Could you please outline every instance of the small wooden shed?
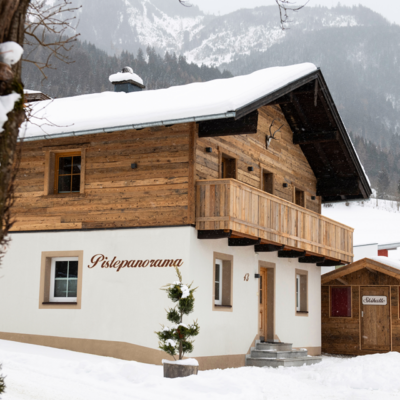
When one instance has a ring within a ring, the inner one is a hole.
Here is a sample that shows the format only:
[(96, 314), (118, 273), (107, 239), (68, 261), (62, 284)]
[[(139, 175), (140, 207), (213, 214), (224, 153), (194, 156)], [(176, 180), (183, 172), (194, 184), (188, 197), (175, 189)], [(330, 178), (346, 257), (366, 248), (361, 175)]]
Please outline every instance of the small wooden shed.
[(322, 309), (322, 352), (334, 354), (361, 355), (394, 351), (400, 351), (400, 325), (399, 302), (400, 272), (400, 263), (395, 263), (390, 260), (385, 261), (385, 257), (378, 257), (384, 260), (365, 258), (325, 274), (321, 278), (322, 289), (321, 293)]

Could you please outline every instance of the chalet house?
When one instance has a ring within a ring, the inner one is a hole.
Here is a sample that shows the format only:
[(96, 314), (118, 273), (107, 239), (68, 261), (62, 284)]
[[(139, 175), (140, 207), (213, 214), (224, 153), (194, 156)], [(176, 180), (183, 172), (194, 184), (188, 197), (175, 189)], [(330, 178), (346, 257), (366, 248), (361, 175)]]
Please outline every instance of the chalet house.
[[(21, 159), (17, 182), (12, 241), (3, 261), (0, 283), (1, 338), (157, 364), (166, 356), (159, 349), (155, 331), (166, 322), (164, 309), (171, 305), (160, 288), (176, 280), (174, 266), (180, 267), (185, 282), (197, 285), (194, 319), (198, 319), (200, 330), (192, 356), (198, 358), (201, 369), (256, 365), (287, 365), (288, 357), (297, 357), (301, 363), (313, 361), (305, 355), (318, 356), (321, 352), (321, 266), (347, 264), (353, 261), (353, 229), (321, 215), (321, 203), (369, 198), (372, 190), (333, 101), (321, 71), (312, 64), (305, 64), (265, 69), (245, 76), (149, 91), (143, 90), (143, 82), (130, 69), (111, 77), (116, 91), (32, 103), (36, 120), (21, 127)], [(304, 350), (291, 351), (291, 344)]]

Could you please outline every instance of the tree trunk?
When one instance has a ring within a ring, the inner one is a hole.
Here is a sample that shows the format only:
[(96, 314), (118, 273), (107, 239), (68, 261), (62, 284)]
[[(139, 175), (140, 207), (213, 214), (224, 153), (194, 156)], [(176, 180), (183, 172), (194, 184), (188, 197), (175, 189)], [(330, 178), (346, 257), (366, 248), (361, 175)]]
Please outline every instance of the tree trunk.
[[(25, 117), (23, 105), (23, 87), (21, 81), (21, 61), (10, 68), (5, 64), (0, 63), (0, 97), (15, 92), (21, 94), (21, 101), (15, 103), (14, 109), (8, 115), (8, 121), (4, 124), (2, 133), (0, 131), (0, 243), (0, 259), (7, 241), (6, 236), (12, 224), (11, 221), (10, 208), (13, 202), (16, 150), (17, 146), (18, 130)], [(30, 0), (0, 0), (0, 43), (11, 41), (18, 43), (22, 46), (23, 42), (25, 18)]]

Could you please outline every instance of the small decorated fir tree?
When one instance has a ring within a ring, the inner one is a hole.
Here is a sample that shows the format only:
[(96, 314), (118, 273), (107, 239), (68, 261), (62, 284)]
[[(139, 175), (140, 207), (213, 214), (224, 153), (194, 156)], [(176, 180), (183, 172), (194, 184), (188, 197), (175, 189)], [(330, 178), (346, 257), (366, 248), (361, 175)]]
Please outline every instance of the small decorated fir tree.
[(161, 289), (166, 291), (169, 297), (174, 303), (178, 303), (174, 308), (170, 308), (167, 313), (167, 319), (172, 323), (172, 327), (165, 327), (160, 331), (156, 333), (160, 341), (158, 347), (174, 358), (178, 354), (178, 359), (182, 360), (185, 354), (193, 352), (193, 341), (189, 339), (199, 334), (199, 327), (197, 321), (190, 325), (183, 324), (183, 316), (193, 312), (194, 304), (194, 298), (193, 293), (196, 289), (191, 289), (191, 285), (188, 286), (182, 283), (182, 275), (176, 266), (176, 270), (179, 281), (173, 283), (165, 286)]
[[(6, 384), (5, 386), (4, 378), (1, 374), (0, 377), (0, 395), (5, 392)], [(0, 363), (0, 365), (0, 371), (1, 373), (1, 369), (2, 367)]]

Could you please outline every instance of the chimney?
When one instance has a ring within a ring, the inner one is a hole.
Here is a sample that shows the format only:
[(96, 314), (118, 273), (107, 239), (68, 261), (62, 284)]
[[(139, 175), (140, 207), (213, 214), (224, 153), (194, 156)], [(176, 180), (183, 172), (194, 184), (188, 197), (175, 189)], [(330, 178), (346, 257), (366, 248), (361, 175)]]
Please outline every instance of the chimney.
[(109, 76), (109, 80), (114, 86), (114, 92), (123, 92), (128, 93), (138, 91), (142, 91), (145, 87), (143, 84), (143, 80), (136, 74), (133, 72), (132, 68), (128, 67), (124, 67), (121, 72), (116, 73)]

